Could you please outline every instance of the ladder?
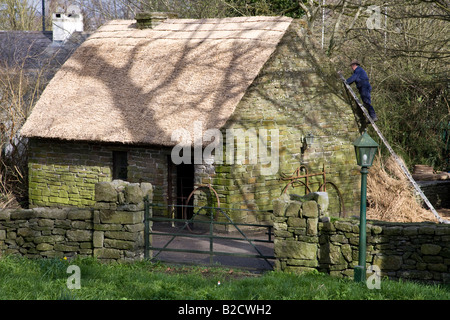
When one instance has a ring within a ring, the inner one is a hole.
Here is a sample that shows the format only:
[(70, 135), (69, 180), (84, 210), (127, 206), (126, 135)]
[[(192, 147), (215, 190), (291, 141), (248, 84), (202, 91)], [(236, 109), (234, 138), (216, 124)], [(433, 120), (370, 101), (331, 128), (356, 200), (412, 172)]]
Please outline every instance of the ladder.
[(450, 221), (442, 218), (438, 213), (425, 195), (422, 191), (419, 185), (417, 184), (407, 168), (394, 151), (381, 132), (375, 123), (370, 116), (367, 110), (361, 103), (358, 98), (341, 73), (338, 73), (346, 88), (353, 98), (366, 117), (372, 125), (372, 126), (399, 166), (408, 179), (422, 199), (435, 216), (438, 219), (439, 223), (450, 224)]

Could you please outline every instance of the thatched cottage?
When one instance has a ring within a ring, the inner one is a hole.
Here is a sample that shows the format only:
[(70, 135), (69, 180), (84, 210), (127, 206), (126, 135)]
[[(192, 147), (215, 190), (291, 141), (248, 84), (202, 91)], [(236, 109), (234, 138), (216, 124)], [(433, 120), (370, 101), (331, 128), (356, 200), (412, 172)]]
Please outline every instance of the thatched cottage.
[[(60, 69), (47, 87), (21, 131), (29, 140), (29, 197), (31, 206), (89, 206), (93, 204), (95, 182), (121, 179), (133, 182), (151, 182), (154, 187), (154, 202), (162, 204), (181, 203), (197, 185), (210, 184), (218, 193), (221, 207), (240, 209), (259, 209), (258, 214), (250, 214), (246, 211), (236, 211), (232, 216), (237, 220), (266, 219), (273, 200), (280, 195), (287, 182), (279, 179), (284, 174), (290, 175), (302, 164), (308, 165), (309, 173), (321, 171), (324, 165), (328, 180), (335, 182), (342, 194), (348, 212), (358, 207), (358, 188), (359, 178), (352, 143), (359, 133), (352, 107), (333, 91), (333, 81), (327, 82), (326, 70), (318, 57), (301, 21), (285, 17), (239, 17), (219, 19), (164, 19), (159, 25), (141, 29), (135, 21), (121, 20), (109, 22), (100, 28), (83, 43)], [(304, 139), (308, 134), (314, 136), (314, 144), (307, 145)], [(224, 149), (212, 148), (212, 141), (220, 142)], [(252, 150), (253, 142), (257, 141), (258, 148)], [(304, 192), (304, 188), (298, 188), (295, 193)]]

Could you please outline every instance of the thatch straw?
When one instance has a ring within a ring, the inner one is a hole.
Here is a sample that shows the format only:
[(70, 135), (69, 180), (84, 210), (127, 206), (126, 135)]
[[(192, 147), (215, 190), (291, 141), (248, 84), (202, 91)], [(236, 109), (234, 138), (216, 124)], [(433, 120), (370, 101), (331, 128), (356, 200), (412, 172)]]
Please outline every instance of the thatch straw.
[(223, 127), (248, 88), (274, 51), (293, 19), (284, 17), (244, 17), (239, 18), (188, 20), (184, 19), (168, 20), (153, 29), (136, 29), (134, 20), (112, 21), (103, 26), (82, 45), (61, 68), (46, 88), (21, 132), (23, 136), (30, 137), (172, 146), (178, 143), (172, 140), (172, 134), (175, 129), (185, 129), (194, 137), (193, 126), (194, 121), (201, 121), (204, 131)]
[(367, 196), (369, 205), (367, 211), (367, 219), (395, 222), (413, 222), (430, 221), (435, 222), (437, 221), (432, 212), (423, 208), (419, 201), (414, 188), (409, 181), (393, 157), (391, 156), (383, 163), (379, 156), (376, 158), (368, 176), (367, 187)]

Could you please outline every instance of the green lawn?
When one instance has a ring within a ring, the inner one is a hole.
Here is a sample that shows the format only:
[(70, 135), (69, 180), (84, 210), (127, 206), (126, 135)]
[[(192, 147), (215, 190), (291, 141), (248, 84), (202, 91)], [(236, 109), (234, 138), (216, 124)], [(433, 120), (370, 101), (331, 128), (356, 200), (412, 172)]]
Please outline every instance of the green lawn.
[[(349, 279), (341, 279), (318, 273), (310, 273), (301, 275), (277, 272), (268, 272), (261, 275), (256, 275), (242, 270), (212, 267), (171, 266), (145, 261), (127, 264), (102, 264), (94, 259), (86, 258), (69, 261), (62, 259), (44, 259), (34, 260), (11, 256), (0, 258), (0, 299), (39, 300), (57, 300), (66, 299), (89, 300), (120, 299), (135, 300), (150, 299), (185, 300), (251, 300), (255, 299), (274, 300), (326, 300), (375, 299), (402, 300), (419, 299), (423, 300), (450, 299), (450, 287), (439, 285), (422, 285), (410, 282), (402, 282), (382, 280), (380, 289), (368, 289), (365, 284), (358, 284)], [(67, 278), (73, 274), (67, 272), (68, 265), (75, 265), (80, 268), (81, 289), (67, 289)]]

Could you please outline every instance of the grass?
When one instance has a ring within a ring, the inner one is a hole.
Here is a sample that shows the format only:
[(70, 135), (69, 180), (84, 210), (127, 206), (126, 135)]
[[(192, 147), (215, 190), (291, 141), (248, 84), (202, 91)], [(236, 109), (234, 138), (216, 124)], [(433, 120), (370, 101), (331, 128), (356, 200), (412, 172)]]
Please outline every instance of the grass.
[[(70, 261), (62, 259), (29, 259), (13, 256), (0, 257), (0, 300), (7, 300), (141, 300), (145, 299), (160, 300), (308, 300), (405, 300), (416, 299), (425, 300), (450, 299), (450, 287), (441, 285), (426, 285), (410, 282), (382, 280), (380, 290), (368, 289), (365, 284), (358, 284), (349, 279), (342, 279), (319, 273), (292, 274), (272, 271), (259, 275), (240, 270), (216, 267), (171, 266), (145, 261), (126, 264), (103, 264), (91, 258), (80, 258)], [(81, 289), (67, 289), (67, 278), (72, 275), (66, 271), (69, 265), (76, 265), (80, 267), (81, 275)]]

